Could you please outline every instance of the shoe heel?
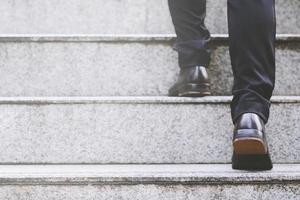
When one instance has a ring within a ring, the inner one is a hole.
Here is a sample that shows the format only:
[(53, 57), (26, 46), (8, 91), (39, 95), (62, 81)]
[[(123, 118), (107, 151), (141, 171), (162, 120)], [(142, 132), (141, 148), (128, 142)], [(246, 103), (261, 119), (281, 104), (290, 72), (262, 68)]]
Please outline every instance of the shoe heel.
[(232, 167), (233, 169), (242, 170), (253, 170), (257, 171), (266, 170), (271, 170), (273, 167), (269, 152), (267, 154), (263, 155), (238, 155), (234, 153), (232, 159)]
[(266, 146), (262, 140), (258, 138), (239, 138), (234, 141), (233, 144), (235, 154), (240, 155), (265, 155), (267, 152), (268, 151)]
[(263, 134), (261, 131), (254, 129), (239, 129), (235, 134), (235, 138), (233, 142), (233, 145), (235, 154), (240, 155), (264, 155), (267, 153), (268, 149), (267, 145), (263, 140)]
[(210, 89), (210, 85), (208, 84), (187, 84), (178, 89), (178, 96), (185, 97), (200, 97), (207, 96), (211, 94)]

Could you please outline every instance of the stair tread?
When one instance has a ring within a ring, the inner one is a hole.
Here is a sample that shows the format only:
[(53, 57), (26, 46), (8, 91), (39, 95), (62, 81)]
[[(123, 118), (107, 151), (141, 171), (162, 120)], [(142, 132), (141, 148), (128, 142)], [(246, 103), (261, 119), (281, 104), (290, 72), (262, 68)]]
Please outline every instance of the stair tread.
[[(195, 103), (199, 103), (199, 104), (203, 103), (207, 104), (224, 103), (230, 103), (232, 99), (232, 96), (208, 96), (199, 98), (179, 97), (155, 96), (86, 96), (54, 97), (48, 96), (50, 97), (45, 97), (0, 97), (0, 104), (86, 104), (105, 103), (116, 103), (141, 104), (145, 103), (149, 104), (153, 104), (157, 103), (160, 104), (167, 103), (165, 104), (174, 103), (184, 104)], [(271, 102), (276, 103), (300, 103), (300, 96), (274, 96), (271, 98)]]
[(300, 164), (275, 164), (273, 170), (260, 172), (250, 171), (244, 171), (232, 170), (230, 164), (158, 164), (154, 165), (146, 164), (136, 165), (133, 164), (129, 165), (0, 165), (0, 184), (81, 184), (126, 183), (146, 184), (149, 183), (186, 183), (209, 184), (243, 183), (260, 182), (274, 183), (283, 182), (300, 182)]
[[(0, 42), (121, 42), (125, 41), (132, 42), (145, 42), (158, 41), (156, 42), (171, 41), (176, 38), (175, 34), (0, 34)], [(289, 41), (300, 42), (300, 34), (277, 34), (276, 39), (278, 41)], [(211, 34), (212, 41), (228, 41), (228, 34)]]

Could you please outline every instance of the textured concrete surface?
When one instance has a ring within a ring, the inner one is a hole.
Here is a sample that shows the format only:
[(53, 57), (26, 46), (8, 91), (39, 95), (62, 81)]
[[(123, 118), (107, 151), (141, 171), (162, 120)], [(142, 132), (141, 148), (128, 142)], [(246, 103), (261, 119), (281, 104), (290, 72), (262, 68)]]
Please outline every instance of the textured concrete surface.
[(134, 165), (129, 165), (0, 165), (0, 185), (52, 185), (97, 185), (104, 184), (108, 185), (119, 184), (173, 184), (195, 184), (202, 185), (209, 184), (213, 185), (226, 184), (245, 184), (258, 183), (262, 184), (285, 183), (300, 183), (300, 164), (294, 164), (289, 165), (283, 164), (275, 165), (272, 171), (264, 171), (260, 172), (235, 170), (232, 169), (230, 164), (171, 164), (149, 165)]
[[(172, 37), (158, 36), (125, 37), (91, 36), (49, 37), (30, 36), (26, 37), (1, 37), (0, 50), (0, 96), (156, 96), (167, 95), (168, 88), (176, 81), (178, 73), (177, 53), (171, 49)], [(277, 80), (274, 95), (300, 95), (300, 72), (299, 68), (300, 58), (300, 41), (298, 36), (280, 36), (277, 48)], [(213, 51), (211, 64), (209, 73), (212, 80), (213, 95), (230, 95), (233, 81), (227, 44), (225, 36), (217, 36), (211, 46)]]
[[(60, 42), (172, 42), (176, 40), (176, 34), (2, 34), (0, 37), (0, 42)], [(300, 34), (276, 34), (276, 42), (300, 42)], [(228, 41), (228, 34), (211, 34), (211, 41), (216, 42), (224, 42)]]
[[(10, 101), (4, 98), (0, 105), (0, 120), (2, 125), (0, 129), (0, 163), (226, 163), (230, 162), (232, 151), (231, 147), (232, 127), (229, 110), (229, 97), (218, 97), (209, 97), (199, 100), (184, 98), (162, 98), (156, 97), (139, 98), (119, 99), (115, 97), (109, 102), (109, 98), (99, 99), (92, 98), (90, 102), (86, 97), (82, 100), (75, 98), (57, 98), (46, 100), (36, 98)], [(300, 108), (299, 97), (294, 97), (287, 101), (288, 97), (274, 97), (272, 106), (270, 122), (267, 128), (271, 154), (275, 163), (300, 163), (299, 135), (300, 125)]]
[(10, 200), (47, 200), (51, 199), (60, 200), (73, 199), (71, 200), (88, 199), (147, 199), (180, 200), (217, 199), (258, 200), (262, 199), (283, 200), (297, 200), (300, 196), (299, 185), (300, 187), (300, 176), (299, 165), (275, 165), (273, 171), (261, 172), (251, 172), (235, 171), (231, 170), (229, 165), (132, 165), (113, 166), (109, 165), (100, 165), (52, 166), (20, 166), (0, 166), (1, 171), (0, 176), (0, 198)]
[[(173, 28), (168, 9), (167, 0), (137, 0), (91, 0), (87, 1), (75, 0), (62, 1), (58, 0), (37, 0), (33, 1), (15, 0), (4, 0), (0, 2), (0, 34), (13, 33), (17, 34), (24, 33), (63, 33), (67, 34), (74, 33), (151, 33), (174, 33)], [(300, 26), (299, 17), (300, 4), (299, 0), (276, 0), (277, 14), (277, 27), (278, 33), (300, 33)], [(207, 18), (206, 22), (212, 33), (227, 33), (227, 11), (226, 0), (208, 0), (207, 9)]]
[(300, 184), (284, 184), (276, 183), (278, 184), (264, 185), (257, 184), (249, 185), (170, 185), (119, 185), (110, 185), (88, 186), (55, 186), (51, 185), (45, 186), (4, 186), (0, 187), (0, 198), (8, 200), (93, 200), (97, 199), (118, 200), (169, 200), (262, 200), (299, 200), (300, 196), (299, 188)]

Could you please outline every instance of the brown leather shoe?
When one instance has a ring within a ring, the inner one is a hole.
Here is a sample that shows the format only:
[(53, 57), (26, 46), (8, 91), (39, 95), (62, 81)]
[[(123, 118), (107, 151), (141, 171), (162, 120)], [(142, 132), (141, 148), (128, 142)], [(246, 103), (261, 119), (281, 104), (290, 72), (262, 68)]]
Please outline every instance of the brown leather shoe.
[(233, 140), (234, 154), (233, 152), (232, 165), (233, 169), (258, 170), (267, 170), (272, 169), (272, 164), (268, 149), (265, 133), (265, 125), (263, 121), (257, 114), (251, 113), (246, 113), (241, 115), (235, 124)]
[(201, 97), (206, 96), (211, 94), (210, 89), (210, 83), (206, 69), (202, 66), (197, 66), (193, 67), (190, 67), (185, 69), (181, 69), (178, 80), (177, 81), (169, 90), (169, 96), (193, 97)]

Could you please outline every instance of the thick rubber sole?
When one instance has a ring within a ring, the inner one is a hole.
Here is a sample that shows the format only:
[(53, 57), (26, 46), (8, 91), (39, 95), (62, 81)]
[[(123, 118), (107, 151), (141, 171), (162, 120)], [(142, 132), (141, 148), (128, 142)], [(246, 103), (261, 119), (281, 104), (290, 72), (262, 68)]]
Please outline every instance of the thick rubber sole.
[(250, 138), (244, 137), (246, 138), (241, 138), (234, 140), (233, 145), (234, 148), (234, 152), (232, 158), (232, 167), (233, 169), (244, 170), (269, 170), (273, 168), (272, 162), (266, 145), (261, 139), (257, 138)]
[(273, 167), (269, 152), (267, 154), (263, 155), (238, 155), (234, 153), (233, 152), (232, 161), (232, 168), (238, 170), (251, 170), (256, 171), (271, 170)]
[(173, 91), (169, 93), (169, 96), (189, 97), (202, 97), (206, 96), (211, 95), (210, 89), (210, 85), (208, 84), (186, 84), (181, 86), (175, 91)]

